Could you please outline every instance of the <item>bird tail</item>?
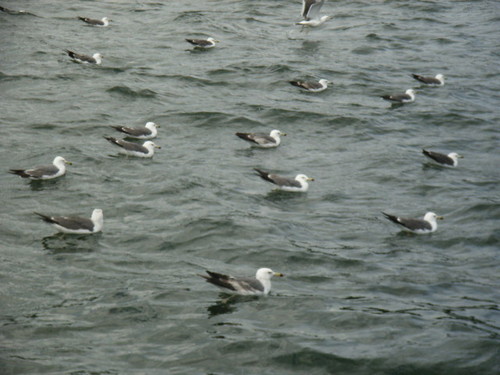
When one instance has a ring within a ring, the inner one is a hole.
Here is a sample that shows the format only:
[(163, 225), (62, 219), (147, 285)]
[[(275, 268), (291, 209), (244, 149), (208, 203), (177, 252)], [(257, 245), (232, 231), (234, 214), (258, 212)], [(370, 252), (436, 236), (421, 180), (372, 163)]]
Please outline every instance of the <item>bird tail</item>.
[(399, 223), (396, 216), (388, 214), (384, 212), (381, 213), (386, 217), (386, 218), (395, 223), (399, 224)]
[(421, 76), (417, 74), (412, 74), (411, 76), (416, 80), (421, 81)]
[(273, 182), (269, 177), (269, 173), (260, 169), (256, 168), (254, 168), (254, 169), (262, 179), (267, 180), (265, 181)]
[(105, 136), (104, 137), (105, 139), (111, 143), (116, 144), (118, 144), (117, 139), (113, 137)]
[(41, 217), (42, 220), (48, 223), (54, 223), (54, 222), (50, 217), (40, 213), (36, 212), (33, 213)]
[(10, 168), (9, 173), (17, 175), (21, 177), (26, 178), (30, 176), (27, 174), (26, 174), (25, 170), (19, 169), (11, 169)]
[(242, 133), (238, 132), (236, 133), (235, 134), (235, 135), (242, 139), (247, 140), (248, 138), (248, 134), (246, 133)]

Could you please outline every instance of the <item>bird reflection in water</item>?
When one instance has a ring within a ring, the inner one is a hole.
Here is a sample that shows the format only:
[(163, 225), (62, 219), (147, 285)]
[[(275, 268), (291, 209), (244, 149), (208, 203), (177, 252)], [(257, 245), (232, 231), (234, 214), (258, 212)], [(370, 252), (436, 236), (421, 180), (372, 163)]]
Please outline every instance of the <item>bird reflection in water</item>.
[(236, 304), (248, 302), (257, 300), (260, 296), (253, 296), (233, 295), (225, 293), (220, 293), (219, 298), (216, 303), (208, 307), (207, 308), (209, 318), (224, 314), (232, 313), (237, 310)]

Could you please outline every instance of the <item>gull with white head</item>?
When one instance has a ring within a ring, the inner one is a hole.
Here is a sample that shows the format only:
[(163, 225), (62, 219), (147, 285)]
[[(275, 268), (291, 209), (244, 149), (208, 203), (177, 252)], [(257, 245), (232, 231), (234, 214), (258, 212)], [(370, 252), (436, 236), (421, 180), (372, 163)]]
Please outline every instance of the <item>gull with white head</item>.
[(309, 187), (308, 181), (314, 181), (314, 178), (310, 178), (303, 174), (299, 174), (294, 177), (296, 178), (288, 178), (267, 172), (257, 168), (253, 168), (258, 174), (261, 178), (276, 185), (279, 190), (290, 192), (306, 192)]
[(237, 132), (236, 135), (240, 138), (251, 143), (256, 146), (262, 148), (271, 148), (279, 146), (281, 142), (280, 136), (285, 136), (287, 134), (275, 129), (270, 132), (270, 134), (260, 133), (245, 133)]
[(423, 218), (424, 219), (411, 218), (407, 218), (393, 215), (382, 212), (385, 217), (391, 221), (403, 227), (403, 229), (414, 233), (420, 234), (431, 233), (437, 230), (437, 224), (436, 220), (441, 220), (445, 218), (437, 215), (433, 212), (427, 212)]
[(275, 272), (268, 268), (261, 268), (257, 270), (255, 278), (239, 278), (214, 272), (210, 271), (206, 271), (209, 276), (203, 275), (199, 275), (202, 277), (208, 282), (228, 292), (236, 293), (242, 295), (268, 295), (271, 289), (271, 278), (274, 276), (281, 277), (285, 276), (281, 273)]
[(103, 225), (103, 211), (100, 209), (94, 209), (90, 219), (77, 216), (49, 216), (35, 212), (35, 214), (41, 217), (43, 221), (53, 225), (59, 232), (70, 234), (90, 234), (102, 231)]
[(44, 180), (53, 179), (62, 176), (66, 173), (66, 164), (71, 165), (73, 164), (61, 156), (58, 156), (54, 158), (52, 165), (48, 165), (38, 166), (33, 168), (27, 169), (10, 169), (9, 172), (17, 175), (23, 178), (28, 178), (32, 180)]

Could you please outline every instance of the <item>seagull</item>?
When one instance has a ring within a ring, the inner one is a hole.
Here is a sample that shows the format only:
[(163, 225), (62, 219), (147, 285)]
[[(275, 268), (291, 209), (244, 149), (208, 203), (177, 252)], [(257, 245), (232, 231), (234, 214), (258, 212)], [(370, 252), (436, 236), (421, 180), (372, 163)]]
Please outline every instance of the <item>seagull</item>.
[(69, 50), (65, 50), (69, 57), (75, 61), (82, 63), (84, 63), (97, 64), (97, 65), (101, 64), (103, 56), (99, 53), (96, 53), (91, 56), (83, 54), (79, 54)]
[(279, 146), (281, 141), (280, 136), (285, 136), (287, 134), (275, 129), (271, 131), (269, 135), (262, 133), (243, 133), (237, 132), (235, 135), (242, 139), (252, 143), (257, 146), (263, 148), (271, 148)]
[(219, 41), (211, 37), (207, 38), (209, 39), (184, 39), (188, 42), (194, 45), (195, 47), (202, 48), (206, 49), (214, 47), (216, 43), (220, 42)]
[(307, 91), (312, 92), (320, 92), (325, 90), (328, 86), (329, 81), (325, 79), (320, 79), (319, 82), (305, 81), (289, 81), (289, 83), (293, 85), (301, 88)]
[(209, 276), (199, 275), (207, 280), (206, 281), (217, 286), (226, 291), (229, 291), (243, 295), (268, 295), (271, 289), (271, 278), (274, 276), (281, 277), (285, 276), (281, 273), (275, 272), (268, 268), (261, 268), (257, 270), (255, 278), (237, 278), (230, 276), (210, 271), (206, 271)]
[(71, 165), (73, 164), (61, 156), (56, 156), (53, 161), (53, 164), (51, 165), (38, 166), (33, 168), (27, 169), (10, 169), (9, 172), (10, 173), (18, 175), (23, 178), (28, 178), (32, 180), (44, 180), (53, 179), (61, 176), (65, 174), (66, 170), (65, 164)]
[(120, 147), (120, 152), (127, 155), (148, 158), (152, 157), (154, 154), (154, 149), (157, 148), (159, 149), (162, 148), (151, 141), (147, 141), (142, 145), (137, 144), (135, 143), (117, 139), (113, 137), (103, 137), (111, 143), (116, 145)]
[(309, 186), (308, 181), (314, 181), (314, 178), (310, 178), (303, 174), (299, 174), (294, 178), (288, 178), (266, 172), (257, 168), (253, 168), (258, 174), (261, 178), (274, 184), (278, 186), (278, 189), (285, 191), (292, 192), (306, 192)]
[(463, 158), (463, 156), (458, 154), (458, 153), (453, 152), (448, 154), (448, 155), (423, 149), (422, 152), (424, 155), (432, 159), (438, 163), (442, 165), (445, 165), (455, 167), (458, 165), (458, 160), (459, 158)]
[(302, 12), (301, 14), (304, 20), (297, 23), (297, 25), (316, 27), (321, 25), (328, 20), (332, 18), (332, 16), (325, 16), (319, 17), (319, 12), (325, 1), (326, 0), (302, 0)]
[(141, 139), (151, 139), (157, 137), (157, 130), (160, 126), (152, 122), (147, 122), (144, 127), (136, 127), (114, 126), (110, 126), (120, 132), (124, 133), (128, 138)]
[(385, 217), (391, 221), (402, 226), (407, 230), (411, 232), (419, 234), (430, 233), (436, 231), (437, 225), (436, 219), (440, 220), (445, 219), (441, 216), (439, 216), (432, 212), (427, 212), (423, 218), (424, 219), (406, 218), (392, 215), (382, 212)]
[(78, 19), (90, 25), (96, 26), (100, 26), (105, 27), (109, 25), (109, 21), (110, 21), (107, 17), (103, 17), (101, 20), (88, 18), (86, 17), (78, 17)]
[(49, 216), (35, 212), (35, 214), (41, 217), (44, 221), (53, 225), (59, 232), (71, 234), (90, 234), (100, 232), (103, 227), (103, 211), (100, 209), (94, 209), (90, 219), (76, 216)]
[(434, 77), (427, 77), (420, 75), (416, 74), (412, 74), (412, 77), (417, 80), (425, 84), (439, 86), (443, 86), (444, 84), (444, 75), (442, 74), (438, 74)]
[(400, 103), (407, 103), (415, 101), (415, 92), (413, 89), (409, 89), (403, 94), (383, 95), (382, 98), (389, 101)]

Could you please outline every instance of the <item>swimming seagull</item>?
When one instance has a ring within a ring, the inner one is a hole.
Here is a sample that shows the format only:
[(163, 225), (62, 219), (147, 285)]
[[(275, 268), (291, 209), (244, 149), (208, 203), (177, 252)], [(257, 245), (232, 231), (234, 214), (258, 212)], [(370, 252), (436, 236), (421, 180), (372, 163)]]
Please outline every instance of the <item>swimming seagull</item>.
[(316, 27), (321, 25), (328, 20), (332, 18), (332, 16), (325, 16), (319, 17), (319, 12), (325, 1), (326, 0), (302, 0), (303, 5), (302, 8), (302, 16), (304, 20), (297, 23), (297, 25)]
[(151, 158), (154, 154), (154, 149), (157, 148), (159, 149), (162, 148), (151, 141), (147, 141), (142, 145), (140, 145), (135, 143), (117, 139), (113, 137), (103, 137), (108, 141), (113, 144), (120, 147), (120, 152), (127, 155), (146, 158)]
[(76, 216), (49, 216), (35, 212), (34, 213), (42, 218), (46, 222), (52, 224), (59, 232), (71, 234), (90, 234), (100, 232), (103, 227), (103, 211), (100, 209), (94, 209), (90, 219)]
[(237, 132), (235, 135), (242, 139), (252, 143), (257, 146), (263, 148), (269, 148), (276, 147), (280, 145), (281, 140), (280, 136), (285, 136), (287, 134), (275, 129), (271, 131), (269, 135), (262, 133), (245, 133)]
[(299, 174), (294, 178), (286, 178), (275, 174), (271, 174), (257, 168), (253, 168), (258, 174), (261, 178), (274, 184), (278, 186), (278, 189), (285, 191), (292, 192), (306, 192), (309, 186), (308, 181), (314, 181), (314, 178), (310, 178), (303, 174)]
[(421, 234), (430, 233), (436, 231), (437, 227), (436, 219), (442, 220), (443, 216), (439, 216), (432, 212), (427, 212), (423, 218), (424, 219), (406, 218), (392, 215), (382, 212), (382, 213), (386, 218), (395, 223), (402, 226), (407, 230), (414, 233)]
[(184, 39), (188, 42), (194, 45), (195, 47), (202, 48), (206, 49), (214, 47), (216, 43), (220, 42), (219, 41), (211, 37), (207, 38), (209, 39)]
[(97, 65), (101, 64), (103, 56), (99, 53), (96, 53), (91, 56), (83, 54), (79, 54), (69, 50), (65, 50), (69, 57), (75, 61), (82, 63), (84, 63), (97, 64)]
[(105, 27), (109, 25), (109, 21), (110, 21), (107, 17), (103, 17), (101, 20), (88, 18), (86, 17), (78, 17), (78, 19), (90, 25), (96, 26), (100, 26)]
[(66, 173), (66, 169), (65, 164), (71, 165), (73, 164), (60, 156), (56, 156), (53, 161), (53, 164), (51, 165), (38, 166), (30, 169), (10, 169), (9, 171), (10, 173), (18, 175), (23, 178), (28, 178), (32, 180), (44, 180), (53, 179), (61, 176)]
[(458, 154), (458, 153), (453, 152), (448, 154), (448, 155), (432, 151), (429, 151), (424, 149), (423, 148), (422, 153), (426, 156), (440, 164), (449, 166), (456, 167), (458, 163), (458, 158), (463, 158), (463, 156)]
[(144, 127), (136, 127), (114, 126), (110, 126), (120, 132), (124, 133), (127, 137), (131, 138), (140, 139), (151, 139), (157, 137), (157, 130), (160, 126), (152, 122), (147, 122)]
[(257, 270), (255, 278), (237, 278), (230, 276), (210, 271), (206, 271), (209, 276), (203, 275), (199, 275), (204, 278), (205, 278), (207, 282), (213, 284), (226, 291), (231, 291), (243, 295), (267, 295), (271, 289), (271, 278), (274, 276), (281, 277), (285, 276), (281, 273), (275, 272), (268, 268), (261, 268)]
[(301, 88), (307, 91), (312, 92), (320, 92), (325, 90), (328, 86), (329, 81), (325, 79), (320, 79), (319, 82), (305, 81), (289, 81), (289, 83), (293, 85)]
[(415, 101), (415, 92), (413, 89), (409, 89), (403, 94), (399, 94), (385, 95), (381, 96), (383, 99), (394, 102), (401, 103), (407, 103)]
[(421, 82), (429, 85), (442, 86), (444, 85), (444, 75), (442, 74), (438, 74), (434, 77), (427, 77), (420, 75), (416, 74), (412, 74), (412, 77), (417, 80)]

